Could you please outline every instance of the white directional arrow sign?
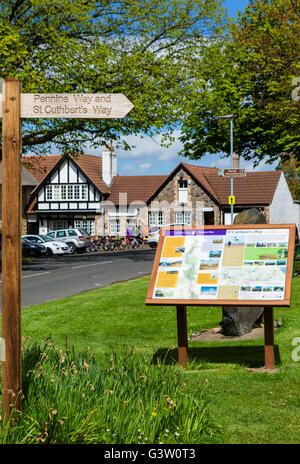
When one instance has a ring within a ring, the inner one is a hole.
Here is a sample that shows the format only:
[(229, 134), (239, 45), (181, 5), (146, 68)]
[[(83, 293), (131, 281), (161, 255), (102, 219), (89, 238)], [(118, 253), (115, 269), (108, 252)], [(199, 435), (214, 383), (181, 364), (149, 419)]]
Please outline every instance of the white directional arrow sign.
[[(21, 118), (84, 118), (88, 119), (107, 118), (122, 118), (132, 110), (134, 106), (123, 94), (43, 94), (37, 93), (35, 94), (21, 94)], [(0, 115), (2, 118), (2, 109), (0, 104)]]

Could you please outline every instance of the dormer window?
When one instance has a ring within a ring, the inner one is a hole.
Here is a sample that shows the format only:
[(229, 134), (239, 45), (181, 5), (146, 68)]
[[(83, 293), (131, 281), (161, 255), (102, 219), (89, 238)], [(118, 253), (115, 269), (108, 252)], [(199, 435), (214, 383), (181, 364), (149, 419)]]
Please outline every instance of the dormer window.
[(187, 180), (182, 180), (182, 179), (178, 181), (178, 202), (181, 203), (187, 203), (188, 201), (188, 184)]

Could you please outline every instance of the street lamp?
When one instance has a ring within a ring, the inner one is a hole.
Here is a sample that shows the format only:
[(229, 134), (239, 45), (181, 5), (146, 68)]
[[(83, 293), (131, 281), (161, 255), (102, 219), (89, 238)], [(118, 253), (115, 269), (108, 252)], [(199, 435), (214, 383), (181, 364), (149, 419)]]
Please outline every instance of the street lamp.
[[(219, 120), (220, 119), (230, 119), (230, 148), (231, 164), (231, 168), (233, 168), (233, 114), (228, 114), (230, 115), (219, 116), (215, 116), (215, 119)], [(230, 191), (231, 189), (230, 195), (232, 198), (233, 194), (233, 176), (230, 176), (230, 184), (231, 186)], [(231, 224), (233, 224), (233, 203), (231, 203)]]

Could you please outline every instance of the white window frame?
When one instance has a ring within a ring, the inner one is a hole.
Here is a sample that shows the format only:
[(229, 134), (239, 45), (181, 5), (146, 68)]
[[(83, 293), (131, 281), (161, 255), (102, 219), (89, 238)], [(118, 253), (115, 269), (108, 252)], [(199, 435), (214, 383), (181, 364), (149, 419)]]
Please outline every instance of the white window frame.
[(111, 235), (117, 234), (120, 233), (120, 221), (119, 219), (109, 220), (109, 231)]
[(87, 200), (88, 198), (88, 185), (84, 184), (85, 185), (81, 185), (81, 199), (83, 200)]
[(150, 227), (163, 225), (163, 211), (159, 211), (157, 212), (149, 212), (148, 218), (148, 222)]
[(53, 200), (56, 200), (54, 201), (60, 200), (61, 195), (60, 191), (61, 193), (60, 185), (53, 185)]
[(192, 221), (192, 215), (191, 211), (175, 211), (175, 219), (174, 223), (179, 225), (182, 224), (191, 225)]
[(53, 195), (52, 186), (53, 185), (46, 185), (46, 200), (52, 200)]
[(61, 200), (66, 200), (67, 198), (67, 186), (65, 185), (61, 185)]
[(73, 192), (74, 198), (72, 199), (76, 200), (80, 200), (80, 185), (76, 184), (78, 185), (74, 185), (73, 188)]
[(95, 235), (95, 220), (93, 219), (88, 219), (84, 220), (80, 219), (75, 219), (74, 222), (74, 228), (80, 229), (80, 228), (84, 229), (91, 235)]
[(186, 180), (179, 180), (178, 183), (178, 202), (181, 203), (187, 203), (188, 201), (188, 181)]

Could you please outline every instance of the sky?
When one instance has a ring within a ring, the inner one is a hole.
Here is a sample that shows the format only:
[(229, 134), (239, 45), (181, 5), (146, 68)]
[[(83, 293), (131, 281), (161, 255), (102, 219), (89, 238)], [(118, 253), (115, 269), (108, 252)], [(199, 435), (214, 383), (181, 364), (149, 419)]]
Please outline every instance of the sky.
[[(188, 158), (179, 157), (178, 153), (182, 146), (179, 140), (180, 132), (178, 131), (173, 134), (175, 138), (175, 142), (168, 148), (161, 147), (159, 141), (160, 137), (158, 136), (152, 138), (148, 137), (142, 138), (134, 136), (130, 136), (125, 139), (136, 147), (129, 151), (124, 151), (120, 149), (115, 150), (117, 154), (118, 172), (121, 175), (165, 175), (170, 173), (181, 161), (202, 166), (216, 167), (222, 169), (230, 167), (230, 158), (225, 158), (218, 155), (206, 155), (200, 160), (191, 160)], [(236, 16), (238, 9), (242, 12), (248, 4), (248, 0), (225, 0), (225, 5), (228, 11), (231, 16)], [(275, 165), (266, 164), (262, 162), (255, 169), (252, 162), (240, 159), (240, 167), (249, 171), (260, 170), (271, 170), (275, 168)], [(89, 151), (93, 154), (100, 154), (99, 151)], [(230, 138), (230, 130), (228, 126), (228, 134)]]

